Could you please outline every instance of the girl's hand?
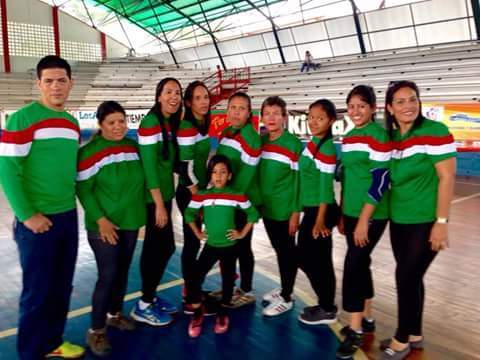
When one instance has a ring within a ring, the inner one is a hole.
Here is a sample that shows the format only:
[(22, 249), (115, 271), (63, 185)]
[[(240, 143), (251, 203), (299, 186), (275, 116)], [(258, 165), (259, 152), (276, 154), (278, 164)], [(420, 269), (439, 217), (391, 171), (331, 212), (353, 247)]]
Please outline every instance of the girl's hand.
[(331, 235), (331, 230), (327, 228), (323, 222), (316, 222), (312, 230), (312, 235), (314, 239), (317, 239), (319, 236), (324, 237)]
[(355, 228), (354, 233), (354, 241), (355, 245), (359, 247), (363, 247), (367, 245), (369, 241), (368, 238), (368, 220), (363, 220), (359, 219)]
[(435, 223), (432, 228), (431, 231), (430, 235), (429, 240), (431, 244), (431, 249), (434, 251), (438, 251), (446, 249), (449, 247), (448, 236), (448, 228), (447, 224), (445, 224)]
[(160, 205), (158, 204), (156, 205), (155, 214), (155, 225), (160, 228), (162, 228), (166, 226), (168, 222), (168, 214), (166, 209), (164, 205)]
[(293, 237), (298, 230), (299, 224), (299, 219), (300, 215), (298, 212), (294, 212), (290, 217), (289, 222), (289, 235)]
[(235, 229), (232, 229), (227, 231), (227, 238), (232, 241), (235, 241), (243, 238), (245, 235), (241, 232)]
[(337, 226), (337, 228), (340, 234), (345, 235), (344, 223), (344, 219), (343, 215), (340, 215), (339, 222)]
[(112, 245), (117, 245), (117, 242), (119, 238), (117, 232), (118, 226), (109, 221), (106, 217), (103, 217), (96, 221), (99, 227), (100, 238), (101, 236), (102, 241), (108, 243)]

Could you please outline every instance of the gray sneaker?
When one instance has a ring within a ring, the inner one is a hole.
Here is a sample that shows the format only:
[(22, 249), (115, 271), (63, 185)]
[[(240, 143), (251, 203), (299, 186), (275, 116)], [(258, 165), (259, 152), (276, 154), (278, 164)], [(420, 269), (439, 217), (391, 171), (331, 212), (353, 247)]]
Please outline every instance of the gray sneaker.
[(405, 349), (400, 351), (396, 351), (392, 349), (389, 347), (383, 351), (380, 357), (380, 360), (400, 360), (404, 359), (408, 356), (411, 351), (411, 348), (409, 344)]
[(337, 311), (328, 312), (319, 306), (311, 307), (304, 309), (304, 312), (298, 317), (299, 321), (308, 325), (332, 324), (337, 321), (336, 315)]

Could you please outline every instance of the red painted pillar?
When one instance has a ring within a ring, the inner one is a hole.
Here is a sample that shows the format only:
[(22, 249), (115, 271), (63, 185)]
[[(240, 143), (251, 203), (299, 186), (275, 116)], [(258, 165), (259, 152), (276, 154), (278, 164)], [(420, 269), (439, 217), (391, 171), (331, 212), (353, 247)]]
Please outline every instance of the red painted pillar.
[(7, 19), (7, 9), (6, 0), (0, 0), (1, 12), (1, 24), (2, 28), (3, 48), (4, 71), (9, 74), (11, 71), (10, 57), (9, 50), (8, 32)]
[(106, 41), (106, 37), (105, 33), (101, 32), (100, 33), (101, 51), (101, 56), (103, 61), (105, 61), (107, 58), (107, 52)]
[(55, 51), (55, 55), (60, 56), (60, 39), (59, 32), (58, 13), (58, 7), (53, 5), (52, 10), (52, 19), (53, 23), (54, 39)]

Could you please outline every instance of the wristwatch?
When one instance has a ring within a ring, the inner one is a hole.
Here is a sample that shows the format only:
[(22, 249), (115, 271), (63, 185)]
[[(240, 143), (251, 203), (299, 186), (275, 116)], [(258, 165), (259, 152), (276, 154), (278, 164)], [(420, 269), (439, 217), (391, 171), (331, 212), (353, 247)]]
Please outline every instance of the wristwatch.
[(436, 223), (443, 224), (448, 224), (448, 218), (444, 217), (439, 217), (436, 219)]

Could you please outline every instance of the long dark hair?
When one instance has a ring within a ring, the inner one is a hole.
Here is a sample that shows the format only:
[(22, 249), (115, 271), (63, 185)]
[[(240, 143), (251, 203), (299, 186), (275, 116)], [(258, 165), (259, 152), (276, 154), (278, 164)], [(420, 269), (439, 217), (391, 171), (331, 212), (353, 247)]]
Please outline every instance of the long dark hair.
[[(161, 105), (158, 99), (164, 88), (167, 83), (171, 81), (175, 82), (179, 86), (180, 92), (180, 97), (181, 99), (182, 88), (180, 83), (176, 78), (168, 77), (163, 79), (158, 83), (156, 87), (155, 98), (155, 102), (151, 109), (150, 108), (149, 114), (152, 113), (156, 116), (159, 122), (161, 128), (163, 140), (162, 155), (163, 159), (167, 160), (169, 156), (169, 148), (168, 143), (169, 139), (167, 129), (165, 125), (165, 121), (164, 116), (161, 110)], [(175, 163), (178, 163), (178, 147), (177, 134), (176, 136), (178, 130), (182, 112), (182, 105), (181, 102), (178, 109), (169, 119), (171, 130), (171, 137), (172, 143), (175, 149)]]
[(253, 114), (252, 113), (252, 104), (251, 99), (249, 95), (241, 91), (237, 91), (228, 98), (227, 106), (227, 110), (230, 103), (234, 98), (242, 98), (246, 100), (248, 105), (249, 112), (249, 116), (247, 119), (247, 123), (251, 123), (252, 121)]
[[(330, 119), (337, 120), (337, 113), (335, 105), (331, 101), (327, 99), (319, 99), (312, 103), (309, 107), (309, 113), (313, 107), (321, 107), (325, 112)], [(326, 133), (324, 137), (320, 139), (319, 143), (317, 145), (313, 156), (315, 156), (321, 147), (325, 142), (333, 137), (332, 131), (330, 126)]]
[(404, 80), (399, 81), (391, 81), (388, 86), (385, 98), (385, 109), (384, 111), (387, 130), (392, 137), (394, 129), (398, 129), (399, 125), (392, 113), (391, 115), (387, 108), (388, 105), (392, 106), (394, 96), (396, 92), (402, 88), (409, 88), (413, 90), (416, 94), (419, 104), (419, 113), (413, 124), (412, 129), (418, 127), (423, 121), (422, 108), (422, 104), (420, 98), (420, 93), (417, 85), (412, 81)]
[[(373, 87), (368, 85), (357, 85), (351, 90), (347, 96), (346, 102), (347, 106), (353, 96), (358, 96), (362, 101), (366, 103), (373, 109), (376, 105), (376, 97), (375, 92)], [(373, 113), (372, 116), (371, 121), (375, 122), (375, 113)]]
[(187, 87), (185, 91), (183, 99), (184, 103), (185, 112), (184, 116), (184, 120), (191, 122), (196, 129), (203, 135), (207, 134), (210, 126), (211, 110), (211, 103), (209, 103), (209, 108), (204, 120), (203, 124), (199, 123), (193, 114), (191, 104), (192, 106), (193, 96), (194, 92), (197, 87), (203, 87), (207, 91), (210, 101), (211, 99), (209, 90), (203, 82), (197, 80), (190, 83)]

